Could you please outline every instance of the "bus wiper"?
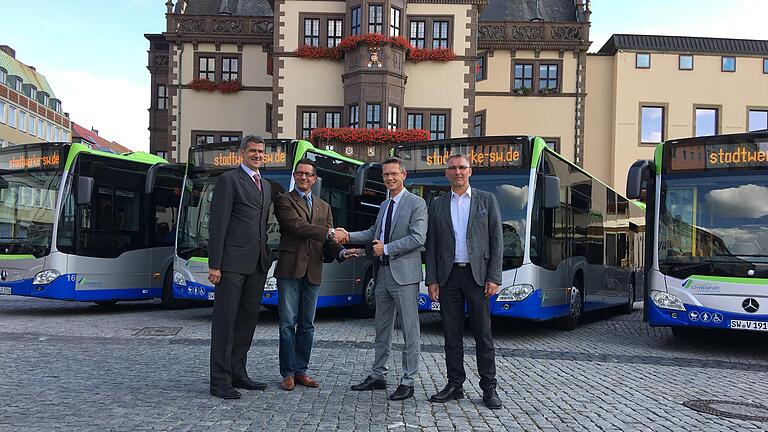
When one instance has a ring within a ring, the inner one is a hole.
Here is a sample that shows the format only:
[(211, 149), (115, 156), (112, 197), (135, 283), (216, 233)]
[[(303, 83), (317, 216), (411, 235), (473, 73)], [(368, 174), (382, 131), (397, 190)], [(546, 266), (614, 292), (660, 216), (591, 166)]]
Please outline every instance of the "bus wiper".
[(7, 242), (3, 242), (3, 244), (19, 243), (28, 247), (32, 252), (36, 256), (45, 250), (45, 248), (41, 246), (33, 244), (26, 239), (14, 237), (0, 237), (0, 241), (4, 241), (11, 240)]

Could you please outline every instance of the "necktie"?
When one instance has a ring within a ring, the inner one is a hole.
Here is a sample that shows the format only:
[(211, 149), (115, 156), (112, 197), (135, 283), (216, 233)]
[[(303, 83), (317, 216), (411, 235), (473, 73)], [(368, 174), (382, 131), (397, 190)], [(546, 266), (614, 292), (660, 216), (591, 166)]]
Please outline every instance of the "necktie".
[(304, 200), (308, 210), (309, 214), (310, 222), (312, 219), (313, 211), (310, 199), (308, 194), (305, 194), (303, 197)]
[[(391, 198), (388, 206), (386, 215), (385, 219), (384, 240), (384, 244), (388, 244), (390, 241), (390, 239), (393, 211), (395, 201)], [(389, 257), (385, 255), (381, 258), (385, 263), (389, 263)]]
[(260, 173), (256, 172), (253, 176), (253, 178), (257, 187), (260, 190), (258, 191), (262, 191), (262, 186), (260, 180)]

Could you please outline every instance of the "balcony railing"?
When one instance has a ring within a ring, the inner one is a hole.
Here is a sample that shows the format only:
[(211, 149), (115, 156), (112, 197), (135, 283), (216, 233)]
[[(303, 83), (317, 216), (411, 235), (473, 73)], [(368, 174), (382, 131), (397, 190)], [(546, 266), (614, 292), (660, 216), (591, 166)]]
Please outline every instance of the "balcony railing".
[(180, 36), (215, 36), (249, 38), (272, 38), (274, 26), (274, 18), (270, 16), (261, 17), (245, 16), (227, 16), (217, 15), (211, 16), (197, 15), (169, 14), (167, 21), (167, 32), (176, 34)]
[(534, 44), (551, 45), (577, 45), (588, 42), (589, 32), (588, 23), (519, 22), (482, 22), (478, 27), (478, 42), (482, 45), (530, 45)]

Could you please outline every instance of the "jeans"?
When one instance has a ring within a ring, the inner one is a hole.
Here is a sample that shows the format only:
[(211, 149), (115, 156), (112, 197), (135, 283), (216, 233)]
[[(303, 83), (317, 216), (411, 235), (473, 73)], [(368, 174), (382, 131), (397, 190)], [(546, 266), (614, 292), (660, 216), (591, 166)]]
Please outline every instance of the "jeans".
[(304, 278), (277, 278), (278, 296), (279, 328), (279, 353), (280, 373), (282, 377), (306, 374), (311, 353), (314, 333), (314, 322), (319, 286), (311, 284)]

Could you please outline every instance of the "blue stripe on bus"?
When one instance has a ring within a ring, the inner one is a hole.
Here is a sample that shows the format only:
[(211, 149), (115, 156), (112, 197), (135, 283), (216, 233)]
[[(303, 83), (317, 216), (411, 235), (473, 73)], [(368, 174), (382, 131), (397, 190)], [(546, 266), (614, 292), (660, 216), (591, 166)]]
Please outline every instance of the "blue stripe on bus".
[[(489, 299), (489, 307), (491, 315), (505, 317), (518, 318), (539, 321), (548, 320), (565, 316), (569, 313), (569, 304), (541, 307), (541, 290), (535, 290), (529, 297), (522, 301), (518, 302), (496, 301), (498, 296), (494, 296)], [(427, 294), (419, 293), (419, 311), (432, 311), (432, 302)]]
[(214, 292), (214, 287), (198, 283), (187, 281), (185, 286), (173, 284), (173, 297), (177, 299), (200, 300), (208, 300), (208, 294)]
[[(647, 300), (648, 304), (648, 324), (655, 327), (664, 326), (673, 326), (730, 329), (730, 320), (739, 320), (768, 322), (768, 315), (764, 314), (742, 314), (724, 311), (692, 305), (684, 304), (686, 311), (678, 311), (660, 308), (654, 304), (651, 300)], [(696, 318), (694, 321), (691, 317), (692, 311)], [(674, 312), (678, 318), (671, 317)], [(704, 322), (704, 313), (708, 314)]]
[(11, 287), (12, 295), (25, 296), (60, 300), (91, 301), (132, 300), (140, 300), (156, 298), (162, 296), (162, 288), (129, 288), (86, 290), (76, 290), (75, 274), (63, 274), (49, 284), (43, 285), (32, 285), (32, 278), (11, 282), (2, 282), (2, 286)]
[[(318, 295), (317, 308), (320, 309), (330, 307), (341, 307), (361, 304), (363, 300), (362, 295), (330, 295), (328, 296)], [(278, 296), (277, 291), (266, 291), (263, 295), (261, 304), (265, 306), (278, 306)]]

